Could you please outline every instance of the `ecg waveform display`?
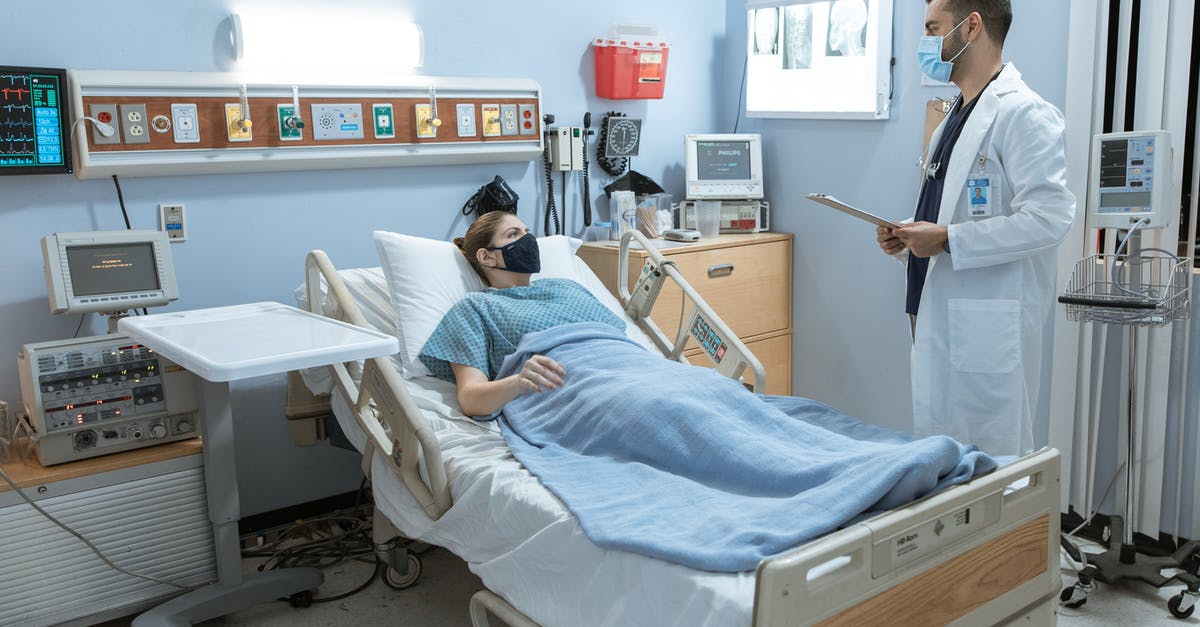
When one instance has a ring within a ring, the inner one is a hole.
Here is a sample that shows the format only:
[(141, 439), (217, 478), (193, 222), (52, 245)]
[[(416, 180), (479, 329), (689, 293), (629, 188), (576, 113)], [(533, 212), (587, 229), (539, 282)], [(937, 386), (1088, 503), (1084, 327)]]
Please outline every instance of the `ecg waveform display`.
[(12, 68), (2, 68), (0, 72), (0, 172), (17, 173), (35, 169), (65, 171), (68, 146), (64, 134), (65, 110), (63, 104), (63, 76), (35, 71), (22, 72)]

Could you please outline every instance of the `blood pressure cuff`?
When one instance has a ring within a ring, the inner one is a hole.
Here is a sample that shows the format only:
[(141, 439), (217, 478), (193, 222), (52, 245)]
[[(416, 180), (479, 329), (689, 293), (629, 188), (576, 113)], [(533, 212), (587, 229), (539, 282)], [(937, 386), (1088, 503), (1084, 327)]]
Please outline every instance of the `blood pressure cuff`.
[(516, 212), (519, 197), (508, 185), (504, 179), (497, 174), (493, 181), (482, 186), (464, 205), (462, 211), (465, 216), (473, 213), (478, 217), (493, 211), (506, 211), (512, 213)]

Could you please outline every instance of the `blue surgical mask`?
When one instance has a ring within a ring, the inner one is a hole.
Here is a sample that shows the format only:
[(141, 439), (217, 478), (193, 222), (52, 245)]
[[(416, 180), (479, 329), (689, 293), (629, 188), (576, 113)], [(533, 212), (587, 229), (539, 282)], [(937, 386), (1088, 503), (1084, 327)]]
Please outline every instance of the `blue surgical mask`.
[(539, 246), (536, 239), (532, 233), (526, 233), (525, 235), (504, 246), (496, 247), (487, 247), (487, 250), (500, 250), (506, 268), (496, 268), (524, 274), (535, 274), (541, 270)]
[[(943, 46), (945, 36), (923, 36), (920, 41), (917, 52), (918, 59), (922, 72), (931, 79), (941, 82), (949, 82), (955, 60), (966, 50), (970, 43), (969, 40), (956, 55), (948, 61), (942, 60)], [(963, 25), (965, 19), (948, 32), (947, 36)]]

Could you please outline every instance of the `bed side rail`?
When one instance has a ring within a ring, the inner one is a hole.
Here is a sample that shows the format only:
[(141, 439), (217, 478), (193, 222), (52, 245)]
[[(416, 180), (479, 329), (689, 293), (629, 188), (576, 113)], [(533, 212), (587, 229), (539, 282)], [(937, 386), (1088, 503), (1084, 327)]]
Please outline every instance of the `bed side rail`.
[[(681, 274), (673, 262), (656, 249), (642, 233), (632, 229), (621, 238), (618, 262), (618, 292), (627, 314), (668, 358), (681, 360), (689, 338), (693, 336), (718, 373), (739, 380), (748, 368), (754, 380), (752, 391), (761, 392), (765, 391), (766, 371), (757, 358)], [(684, 318), (675, 338), (669, 338), (650, 317), (662, 286), (668, 279), (677, 284), (686, 299), (692, 301), (692, 309)], [(635, 238), (647, 253), (647, 259), (631, 292), (628, 285), (629, 247)]]
[[(368, 456), (371, 450), (379, 450), (431, 519), (438, 519), (451, 505), (448, 483), (439, 445), (429, 422), (417, 405), (394, 367), (385, 357), (368, 359), (362, 370), (361, 387), (355, 384), (353, 375), (359, 367), (357, 362), (331, 364), (335, 389), (354, 410), (356, 420), (368, 436), (370, 448), (363, 454)], [(367, 328), (374, 328), (366, 321), (326, 253), (314, 249), (306, 257), (306, 287), (308, 308), (311, 312)], [(421, 476), (419, 462), (424, 459), (428, 482)], [(326, 286), (325, 299), (321, 293), (322, 278)]]
[[(762, 561), (758, 567), (753, 626), (819, 624), (826, 625), (883, 624), (997, 624), (1045, 602), (1059, 592), (1059, 502), (1060, 454), (1048, 447), (973, 480), (854, 525), (806, 545)], [(939, 602), (929, 603), (929, 594), (938, 594)]]

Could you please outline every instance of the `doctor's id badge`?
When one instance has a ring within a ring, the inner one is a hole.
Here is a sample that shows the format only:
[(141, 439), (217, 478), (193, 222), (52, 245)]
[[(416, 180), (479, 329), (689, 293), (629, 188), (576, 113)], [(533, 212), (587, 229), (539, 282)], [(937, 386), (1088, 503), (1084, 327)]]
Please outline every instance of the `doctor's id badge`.
[(968, 217), (988, 217), (992, 215), (992, 191), (989, 178), (967, 179), (967, 196), (966, 209)]

